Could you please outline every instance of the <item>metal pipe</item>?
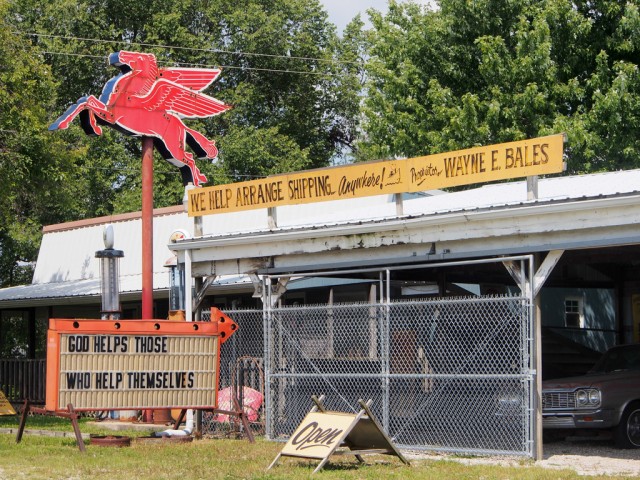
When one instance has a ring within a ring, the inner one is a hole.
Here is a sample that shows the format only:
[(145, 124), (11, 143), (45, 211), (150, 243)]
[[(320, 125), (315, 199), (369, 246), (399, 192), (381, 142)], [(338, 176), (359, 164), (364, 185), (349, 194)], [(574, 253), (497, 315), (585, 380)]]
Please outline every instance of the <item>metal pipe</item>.
[[(496, 379), (501, 380), (510, 379), (519, 380), (528, 378), (528, 375), (522, 374), (422, 374), (412, 374), (404, 373), (402, 374), (389, 374), (389, 377), (395, 379), (423, 379), (428, 378), (444, 380), (467, 379), (475, 380), (478, 379)], [(375, 373), (356, 373), (352, 372), (346, 373), (319, 373), (272, 373), (270, 378), (318, 378), (319, 376), (323, 378), (356, 378), (373, 379), (380, 378), (380, 375)]]
[(265, 435), (268, 440), (274, 439), (274, 434), (272, 426), (272, 415), (271, 411), (273, 403), (272, 396), (271, 380), (272, 376), (271, 344), (271, 331), (272, 327), (271, 306), (269, 295), (271, 281), (265, 275), (260, 278), (262, 285), (263, 328), (263, 339), (264, 377), (265, 381), (264, 388), (265, 414)]
[(532, 385), (531, 400), (532, 409), (531, 424), (533, 427), (533, 438), (534, 442), (532, 456), (534, 460), (541, 460), (543, 456), (542, 423), (542, 406), (541, 402), (542, 384), (542, 379), (541, 375), (542, 369), (541, 322), (540, 293), (533, 297), (533, 292), (536, 292), (535, 279), (536, 269), (540, 263), (532, 254), (529, 259), (530, 292), (528, 294), (530, 305), (530, 331), (533, 339), (532, 346), (532, 351), (534, 374)]
[(388, 267), (386, 270), (386, 303), (390, 305), (391, 299), (391, 294), (390, 289), (391, 287), (390, 270)]
[(185, 428), (181, 430), (179, 429), (169, 429), (159, 432), (155, 432), (154, 437), (162, 437), (167, 436), (171, 437), (176, 436), (188, 436), (192, 433), (194, 425), (194, 418), (193, 409), (188, 409), (186, 415)]
[(391, 282), (390, 277), (390, 268), (385, 270), (386, 274), (386, 300), (384, 303), (384, 327), (383, 335), (388, 341), (384, 342), (383, 367), (384, 371), (383, 390), (384, 399), (383, 404), (383, 426), (388, 433), (390, 426), (390, 373), (391, 375), (390, 366), (391, 320), (391, 309), (390, 286)]
[(342, 274), (360, 273), (375, 272), (409, 270), (419, 268), (428, 268), (471, 265), (493, 263), (507, 261), (514, 261), (524, 259), (528, 259), (530, 255), (515, 255), (511, 256), (507, 256), (493, 257), (485, 259), (467, 260), (451, 261), (447, 262), (419, 263), (401, 266), (385, 267), (370, 267), (358, 269), (338, 270), (304, 273), (305, 272), (286, 274), (288, 273), (270, 274), (266, 274), (267, 278), (296, 277), (305, 277), (328, 276)]
[(193, 321), (193, 288), (192, 265), (192, 261), (191, 250), (187, 250), (185, 253), (185, 315), (186, 321)]
[(142, 319), (153, 319), (153, 137), (143, 137), (142, 142)]

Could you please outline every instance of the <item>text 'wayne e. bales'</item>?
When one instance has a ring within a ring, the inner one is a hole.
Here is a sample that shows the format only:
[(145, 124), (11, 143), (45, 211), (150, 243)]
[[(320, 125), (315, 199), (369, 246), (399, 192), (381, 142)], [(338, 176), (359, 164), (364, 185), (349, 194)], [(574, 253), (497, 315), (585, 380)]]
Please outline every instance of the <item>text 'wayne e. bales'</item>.
[(407, 159), (364, 163), (268, 177), (263, 179), (224, 185), (192, 189), (189, 193), (188, 211), (190, 216), (197, 216), (246, 210), (387, 194), (424, 191), (463, 185), (560, 172), (564, 169), (563, 150), (564, 135), (551, 136)]

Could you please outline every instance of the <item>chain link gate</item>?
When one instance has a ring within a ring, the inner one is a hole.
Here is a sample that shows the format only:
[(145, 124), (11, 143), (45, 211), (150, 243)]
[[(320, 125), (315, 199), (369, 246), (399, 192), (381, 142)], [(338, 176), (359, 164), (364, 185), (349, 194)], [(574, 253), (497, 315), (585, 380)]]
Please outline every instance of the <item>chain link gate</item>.
[(267, 342), (265, 346), (266, 412), (267, 435), (274, 439), (289, 437), (311, 406), (310, 395), (325, 395), (325, 403), (329, 409), (356, 412), (359, 398), (373, 400), (372, 408), (395, 443), (404, 448), (469, 453), (488, 453), (532, 456), (533, 434), (532, 420), (534, 381), (531, 303), (522, 296), (475, 297), (369, 304), (350, 304), (273, 308), (265, 310)]
[[(238, 324), (239, 328), (222, 346), (220, 352), (219, 392), (229, 388), (236, 394), (240, 404), (244, 404), (246, 388), (252, 389), (264, 396), (264, 367), (263, 363), (264, 347), (264, 333), (263, 310), (224, 310), (226, 314)], [(239, 420), (231, 418), (225, 415), (213, 415), (205, 412), (202, 417), (201, 429), (203, 434), (229, 434), (231, 430), (241, 429)], [(250, 409), (248, 418), (254, 433), (264, 434), (264, 401), (259, 407)], [(205, 322), (210, 320), (209, 312), (203, 312), (202, 318)], [(231, 405), (227, 405), (224, 409), (231, 409)]]

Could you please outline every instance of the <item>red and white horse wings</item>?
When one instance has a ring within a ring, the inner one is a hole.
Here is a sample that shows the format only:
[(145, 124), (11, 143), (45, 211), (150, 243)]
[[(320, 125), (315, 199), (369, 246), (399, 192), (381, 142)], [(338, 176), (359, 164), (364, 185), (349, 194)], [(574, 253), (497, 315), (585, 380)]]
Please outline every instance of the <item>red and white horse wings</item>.
[(154, 55), (127, 51), (121, 51), (109, 55), (110, 64), (120, 69), (121, 73), (107, 82), (100, 97), (82, 97), (50, 126), (49, 130), (66, 129), (76, 116), (80, 115), (82, 127), (88, 135), (101, 135), (103, 125), (113, 127), (128, 135), (153, 137), (155, 146), (165, 159), (181, 169), (184, 185), (190, 182), (197, 186), (206, 181), (206, 177), (198, 170), (192, 153), (185, 150), (187, 144), (198, 158), (216, 159), (218, 152), (215, 142), (185, 125), (181, 119), (205, 118), (217, 115), (232, 107), (202, 92), (220, 75), (220, 69), (178, 68), (159, 68)]

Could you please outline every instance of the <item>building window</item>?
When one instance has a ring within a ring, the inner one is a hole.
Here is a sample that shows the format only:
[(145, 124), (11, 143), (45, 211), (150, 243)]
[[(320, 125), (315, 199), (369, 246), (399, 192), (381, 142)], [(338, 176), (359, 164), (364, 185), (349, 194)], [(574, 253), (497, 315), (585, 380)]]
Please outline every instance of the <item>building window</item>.
[(565, 298), (565, 326), (573, 328), (584, 328), (584, 315), (583, 300), (580, 298)]

